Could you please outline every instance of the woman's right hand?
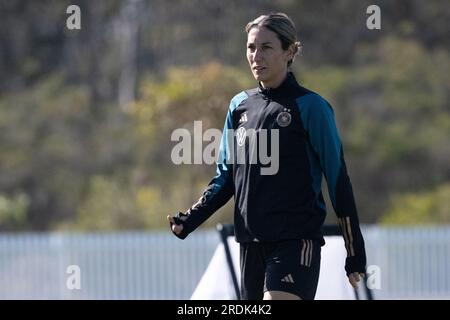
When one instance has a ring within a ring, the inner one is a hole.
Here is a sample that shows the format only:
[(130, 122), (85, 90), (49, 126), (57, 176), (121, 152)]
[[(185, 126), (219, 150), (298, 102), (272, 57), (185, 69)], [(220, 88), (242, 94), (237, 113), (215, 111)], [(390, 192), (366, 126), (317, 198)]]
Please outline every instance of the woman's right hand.
[(171, 229), (174, 233), (178, 235), (182, 232), (183, 228), (183, 225), (181, 224), (177, 225), (175, 222), (174, 218), (170, 215), (168, 215), (167, 218), (168, 222), (169, 221), (171, 228)]

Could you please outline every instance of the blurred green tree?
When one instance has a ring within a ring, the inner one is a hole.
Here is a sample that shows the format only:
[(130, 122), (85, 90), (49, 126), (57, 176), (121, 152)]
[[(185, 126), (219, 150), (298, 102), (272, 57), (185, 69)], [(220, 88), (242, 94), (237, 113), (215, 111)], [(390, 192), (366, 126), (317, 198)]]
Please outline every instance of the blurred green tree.
[(394, 224), (398, 225), (437, 224), (450, 223), (450, 184), (444, 184), (428, 192), (418, 193), (405, 193), (396, 195), (392, 197), (390, 205), (380, 220), (381, 223), (389, 225)]

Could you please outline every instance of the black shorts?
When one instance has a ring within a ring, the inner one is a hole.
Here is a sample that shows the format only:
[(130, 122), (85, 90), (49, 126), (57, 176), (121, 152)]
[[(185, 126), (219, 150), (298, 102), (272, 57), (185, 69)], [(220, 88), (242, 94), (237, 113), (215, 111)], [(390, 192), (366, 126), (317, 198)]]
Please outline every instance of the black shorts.
[(319, 278), (321, 245), (319, 241), (304, 239), (298, 240), (286, 240), (270, 243), (257, 242), (241, 243), (240, 248), (241, 282), (241, 298), (247, 300), (259, 300), (263, 298), (264, 292), (269, 291), (282, 291), (294, 294), (305, 300), (310, 300), (314, 299), (316, 292)]

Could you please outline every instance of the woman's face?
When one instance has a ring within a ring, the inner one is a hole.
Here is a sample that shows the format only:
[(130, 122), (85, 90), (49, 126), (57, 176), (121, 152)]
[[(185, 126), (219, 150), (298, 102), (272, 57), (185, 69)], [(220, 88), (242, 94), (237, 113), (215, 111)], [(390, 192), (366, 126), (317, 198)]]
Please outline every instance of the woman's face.
[(276, 33), (264, 27), (253, 27), (248, 34), (247, 45), (247, 58), (252, 72), (256, 80), (258, 80), (262, 85), (264, 87), (276, 88), (282, 83), (285, 78), (287, 71), (287, 63), (292, 57), (292, 51), (290, 47), (288, 50), (283, 50), (281, 43)]

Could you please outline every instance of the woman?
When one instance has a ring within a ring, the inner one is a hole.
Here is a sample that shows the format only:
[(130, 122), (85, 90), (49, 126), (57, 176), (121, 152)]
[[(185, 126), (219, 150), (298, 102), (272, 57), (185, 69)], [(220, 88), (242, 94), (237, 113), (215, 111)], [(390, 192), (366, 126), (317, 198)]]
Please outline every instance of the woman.
[[(289, 69), (300, 47), (293, 22), (287, 15), (280, 13), (261, 16), (247, 25), (247, 59), (252, 72), (259, 84), (258, 88), (239, 93), (231, 101), (222, 138), (216, 176), (212, 179), (199, 201), (185, 213), (180, 213), (175, 217), (168, 216), (172, 232), (182, 240), (235, 195), (235, 238), (240, 244), (241, 280), (241, 295), (243, 299), (314, 299), (319, 276), (321, 246), (325, 243), (321, 230), (326, 214), (325, 205), (321, 190), (322, 174), (325, 175), (331, 200), (343, 232), (347, 254), (345, 269), (350, 282), (354, 288), (365, 271), (366, 260), (364, 242), (360, 229), (351, 184), (347, 173), (341, 144), (336, 127), (332, 108), (321, 96), (299, 85)], [(261, 161), (238, 161), (237, 156), (244, 154), (244, 159), (248, 159), (252, 153), (249, 131), (256, 132), (256, 138), (263, 147), (278, 155), (279, 167), (275, 173), (266, 174), (262, 171), (268, 164)], [(279, 139), (264, 139), (264, 131)], [(225, 134), (231, 130), (237, 134)]]

